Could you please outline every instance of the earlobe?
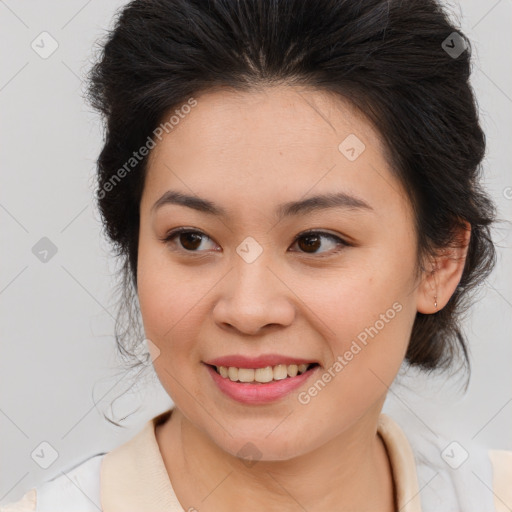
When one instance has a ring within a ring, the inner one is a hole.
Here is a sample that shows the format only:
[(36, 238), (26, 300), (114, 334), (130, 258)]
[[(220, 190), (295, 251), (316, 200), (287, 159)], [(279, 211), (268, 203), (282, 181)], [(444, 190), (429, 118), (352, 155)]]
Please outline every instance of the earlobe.
[(431, 263), (430, 268), (423, 271), (423, 275), (418, 288), (417, 305), (418, 312), (425, 314), (433, 314), (442, 309), (448, 302), (455, 291), (461, 279), (465, 265), (471, 233), (471, 227), (469, 223), (465, 222), (465, 226), (458, 229), (454, 239), (458, 244), (454, 247), (446, 247), (440, 250)]

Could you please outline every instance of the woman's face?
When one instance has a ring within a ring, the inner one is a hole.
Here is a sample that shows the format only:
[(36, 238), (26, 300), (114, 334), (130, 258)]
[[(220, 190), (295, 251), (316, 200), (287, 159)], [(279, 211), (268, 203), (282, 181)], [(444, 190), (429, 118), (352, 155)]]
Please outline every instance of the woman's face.
[[(368, 421), (376, 422), (386, 393), (403, 360), (416, 313), (419, 294), (416, 277), (416, 240), (411, 206), (384, 156), (384, 148), (374, 128), (347, 103), (321, 92), (282, 86), (249, 93), (219, 91), (198, 97), (181, 114), (173, 130), (164, 134), (151, 154), (140, 209), (141, 216), (138, 261), (138, 292), (146, 336), (161, 351), (153, 363), (160, 381), (184, 417), (222, 449), (234, 455), (253, 449), (262, 460), (283, 460), (309, 452)], [(183, 227), (192, 232), (165, 239), (172, 230)], [(176, 194), (193, 197), (195, 203), (176, 202)], [(299, 362), (317, 364), (300, 375)], [(218, 374), (215, 366), (233, 367)]]

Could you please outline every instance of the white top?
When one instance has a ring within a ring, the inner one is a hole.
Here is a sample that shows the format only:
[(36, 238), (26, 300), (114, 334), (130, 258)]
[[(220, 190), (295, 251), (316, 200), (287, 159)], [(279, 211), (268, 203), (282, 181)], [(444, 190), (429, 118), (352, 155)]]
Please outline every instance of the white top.
[[(384, 441), (391, 465), (396, 492), (396, 499), (400, 512), (510, 512), (512, 508), (512, 451), (498, 450), (482, 450), (475, 447), (465, 447), (468, 453), (467, 459), (460, 466), (461, 454), (457, 445), (450, 446), (449, 441), (431, 438), (424, 433), (410, 433), (409, 439), (401, 428), (387, 414), (381, 414), (378, 425), (378, 431)], [(185, 512), (176, 496), (164, 464), (155, 435), (155, 426), (165, 421), (172, 412), (172, 408), (148, 421), (140, 432), (127, 442), (107, 453), (97, 453), (76, 464), (70, 469), (37, 487), (29, 490), (19, 501), (0, 507), (1, 512)], [(444, 449), (444, 459), (440, 454)]]

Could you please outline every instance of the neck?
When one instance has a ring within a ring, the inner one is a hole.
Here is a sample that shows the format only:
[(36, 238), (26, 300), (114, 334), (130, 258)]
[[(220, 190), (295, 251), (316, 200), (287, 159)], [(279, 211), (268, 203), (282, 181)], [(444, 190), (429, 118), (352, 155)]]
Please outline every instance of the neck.
[(384, 444), (377, 432), (378, 412), (364, 418), (348, 430), (309, 453), (285, 461), (267, 461), (261, 460), (249, 463), (222, 450), (208, 437), (187, 420), (179, 409), (175, 408), (167, 421), (156, 428), (157, 441), (174, 490), (185, 511), (218, 512), (238, 512), (242, 505), (247, 512), (266, 511), (294, 511), (303, 509), (309, 512), (340, 511), (373, 511), (392, 512), (396, 510), (391, 469)]

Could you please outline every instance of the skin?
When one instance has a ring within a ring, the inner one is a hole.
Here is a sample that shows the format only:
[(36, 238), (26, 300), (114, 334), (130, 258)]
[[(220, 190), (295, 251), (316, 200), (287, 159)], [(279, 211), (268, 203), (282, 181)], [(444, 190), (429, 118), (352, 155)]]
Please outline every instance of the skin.
[[(197, 97), (197, 104), (152, 151), (140, 207), (138, 292), (145, 333), (160, 351), (153, 364), (159, 379), (176, 406), (169, 420), (156, 428), (156, 438), (174, 489), (184, 510), (237, 512), (243, 502), (245, 511), (395, 510), (393, 478), (384, 445), (376, 431), (386, 393), (404, 358), (416, 312), (435, 313), (434, 295), (440, 310), (448, 301), (462, 276), (465, 249), (447, 249), (424, 268), (437, 270), (418, 275), (415, 232), (411, 204), (388, 163), (381, 138), (366, 118), (343, 99), (318, 91), (288, 86), (276, 86), (249, 92), (220, 90)], [(397, 302), (402, 308), (307, 405), (298, 402), (298, 394), (314, 384), (310, 382), (276, 402), (264, 405), (245, 405), (226, 397), (214, 384), (202, 361), (237, 353), (253, 357), (270, 352), (319, 361), (322, 375), (359, 335)], [(335, 208), (285, 218), (278, 222), (273, 212), (279, 204), (327, 192), (347, 192), (367, 202), (373, 210)], [(218, 217), (170, 203), (152, 211), (153, 204), (169, 189), (207, 199), (228, 210), (229, 218)], [(298, 233), (312, 229), (335, 235), (353, 245), (343, 246), (323, 235), (308, 253), (307, 243), (293, 242)], [(247, 236), (254, 238), (264, 251), (254, 262), (248, 264), (235, 250)], [(352, 162), (337, 148), (350, 133), (365, 143), (365, 150)], [(183, 226), (205, 233), (190, 251), (190, 239), (177, 236), (172, 243), (162, 240), (171, 229)], [(260, 454), (257, 463), (249, 465), (237, 453), (248, 442), (256, 446)]]

